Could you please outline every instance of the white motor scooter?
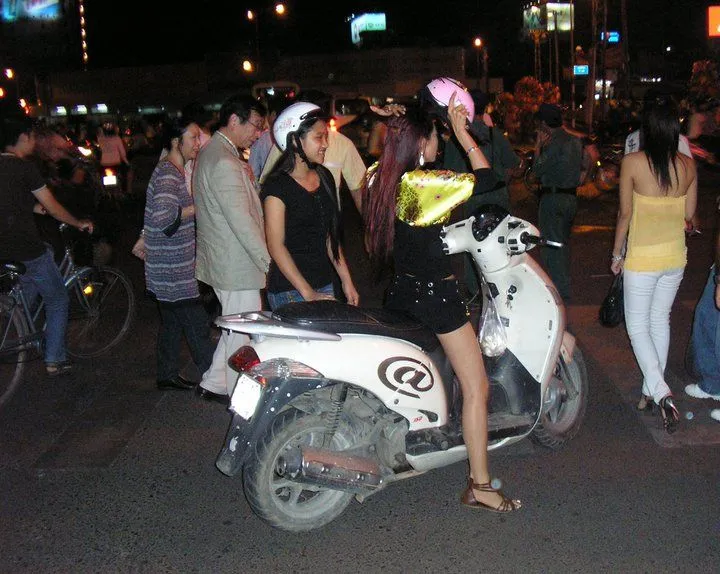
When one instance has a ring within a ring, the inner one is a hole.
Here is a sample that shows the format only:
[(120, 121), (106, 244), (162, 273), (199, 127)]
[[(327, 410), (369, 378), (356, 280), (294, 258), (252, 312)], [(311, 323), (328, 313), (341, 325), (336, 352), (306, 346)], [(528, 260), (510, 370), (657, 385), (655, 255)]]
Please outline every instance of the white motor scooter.
[[(354, 495), (359, 501), (398, 480), (466, 459), (461, 426), (461, 393), (451, 367), (434, 333), (404, 316), (386, 310), (358, 308), (331, 301), (288, 304), (272, 313), (260, 312), (220, 317), (216, 322), (221, 328), (249, 334), (251, 341), (235, 353), (228, 363), (240, 374), (229, 405), (234, 416), (216, 466), (229, 477), (242, 472), (246, 497), (255, 513), (274, 527), (294, 531), (310, 530), (326, 524), (343, 512)], [(506, 332), (507, 347), (500, 356), (485, 358), (491, 385), (489, 412), (489, 449), (496, 449), (528, 437), (549, 448), (559, 448), (577, 433), (586, 409), (588, 382), (583, 357), (572, 335), (566, 332), (564, 306), (549, 278), (525, 251), (545, 242), (531, 223), (511, 216), (499, 206), (483, 206), (470, 218), (442, 229), (446, 253), (470, 252), (484, 278), (483, 295), (493, 299)]]

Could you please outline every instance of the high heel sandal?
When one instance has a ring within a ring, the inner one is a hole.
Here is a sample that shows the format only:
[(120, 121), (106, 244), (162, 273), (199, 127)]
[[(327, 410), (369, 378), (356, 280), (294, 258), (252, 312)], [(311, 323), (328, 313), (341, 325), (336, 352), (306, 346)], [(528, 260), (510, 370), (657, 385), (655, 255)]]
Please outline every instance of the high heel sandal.
[[(506, 513), (518, 510), (522, 507), (521, 501), (507, 498), (500, 489), (493, 488), (489, 482), (481, 484), (474, 483), (471, 477), (468, 477), (468, 486), (461, 496), (461, 501), (464, 505), (474, 509), (482, 509), (498, 513)], [(477, 500), (475, 497), (473, 490), (477, 490), (483, 492), (491, 492), (498, 493), (502, 499), (497, 508)]]
[(637, 410), (648, 413), (652, 412), (654, 408), (654, 402), (651, 396), (649, 396), (642, 394), (640, 400), (636, 406)]
[(659, 401), (659, 408), (663, 423), (664, 428), (667, 433), (671, 434), (676, 431), (679, 421), (679, 413), (674, 403), (671, 395), (668, 395)]

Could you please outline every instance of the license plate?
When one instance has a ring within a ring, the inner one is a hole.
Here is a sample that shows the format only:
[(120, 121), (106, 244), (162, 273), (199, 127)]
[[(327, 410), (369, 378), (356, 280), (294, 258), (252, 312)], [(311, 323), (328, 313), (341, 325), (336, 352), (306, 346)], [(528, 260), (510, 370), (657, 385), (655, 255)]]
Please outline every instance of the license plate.
[(117, 184), (117, 177), (114, 175), (105, 175), (107, 176), (103, 176), (103, 184), (106, 186), (113, 186)]
[(252, 378), (244, 374), (241, 374), (232, 395), (231, 402), (231, 406), (232, 410), (247, 420), (251, 418), (255, 411), (255, 409), (262, 393), (262, 386)]

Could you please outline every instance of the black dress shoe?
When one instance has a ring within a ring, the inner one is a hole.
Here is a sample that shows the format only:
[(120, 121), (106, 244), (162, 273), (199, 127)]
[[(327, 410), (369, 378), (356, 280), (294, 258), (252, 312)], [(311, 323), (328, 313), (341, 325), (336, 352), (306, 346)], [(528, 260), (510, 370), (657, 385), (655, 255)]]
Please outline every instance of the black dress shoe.
[(229, 405), (229, 396), (224, 394), (215, 393), (206, 389), (199, 385), (196, 388), (196, 395), (200, 398), (209, 401), (217, 402), (224, 405)]
[(175, 377), (169, 379), (161, 380), (157, 380), (157, 385), (158, 389), (163, 390), (190, 390), (195, 388), (195, 384), (194, 384), (180, 376), (176, 375)]

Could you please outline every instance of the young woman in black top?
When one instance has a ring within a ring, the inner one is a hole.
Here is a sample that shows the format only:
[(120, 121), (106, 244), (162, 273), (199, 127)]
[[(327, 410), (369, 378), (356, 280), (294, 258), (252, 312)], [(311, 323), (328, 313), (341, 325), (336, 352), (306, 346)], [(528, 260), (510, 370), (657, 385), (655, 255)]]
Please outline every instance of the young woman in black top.
[(332, 280), (333, 266), (340, 277), (343, 291), (349, 304), (358, 305), (359, 297), (346, 264), (340, 243), (340, 218), (334, 182), (331, 174), (322, 164), (328, 144), (328, 129), (326, 120), (318, 106), (304, 102), (297, 102), (282, 112), (273, 125), (274, 137), (283, 154), (263, 185), (262, 194), (268, 250), (273, 260), (268, 277), (268, 301), (272, 310), (289, 302), (331, 299), (335, 297)]
[[(456, 279), (452, 273), (449, 258), (443, 254), (440, 232), (448, 213), (422, 219), (448, 187), (457, 187), (462, 180), (471, 176), (444, 172), (423, 176), (422, 166), (435, 160), (438, 147), (438, 135), (434, 121), (422, 111), (412, 113), (408, 110), (405, 115), (390, 118), (383, 152), (363, 191), (363, 204), (366, 227), (366, 244), (371, 254), (381, 258), (392, 254), (395, 265), (395, 277), (387, 295), (386, 306), (408, 314), (435, 331), (460, 382), (463, 395), (462, 426), (470, 467), (469, 483), (460, 500), (469, 507), (507, 513), (520, 508), (520, 501), (507, 498), (499, 489), (492, 487), (488, 467), (488, 412), (489, 382), (475, 333), (468, 319), (467, 310), (458, 292)], [(495, 182), (489, 163), (467, 130), (467, 109), (462, 105), (456, 106), (456, 94), (453, 93), (446, 108), (450, 126), (466, 153), (474, 171), (474, 191), (471, 177), (469, 192), (478, 193), (491, 189)]]

